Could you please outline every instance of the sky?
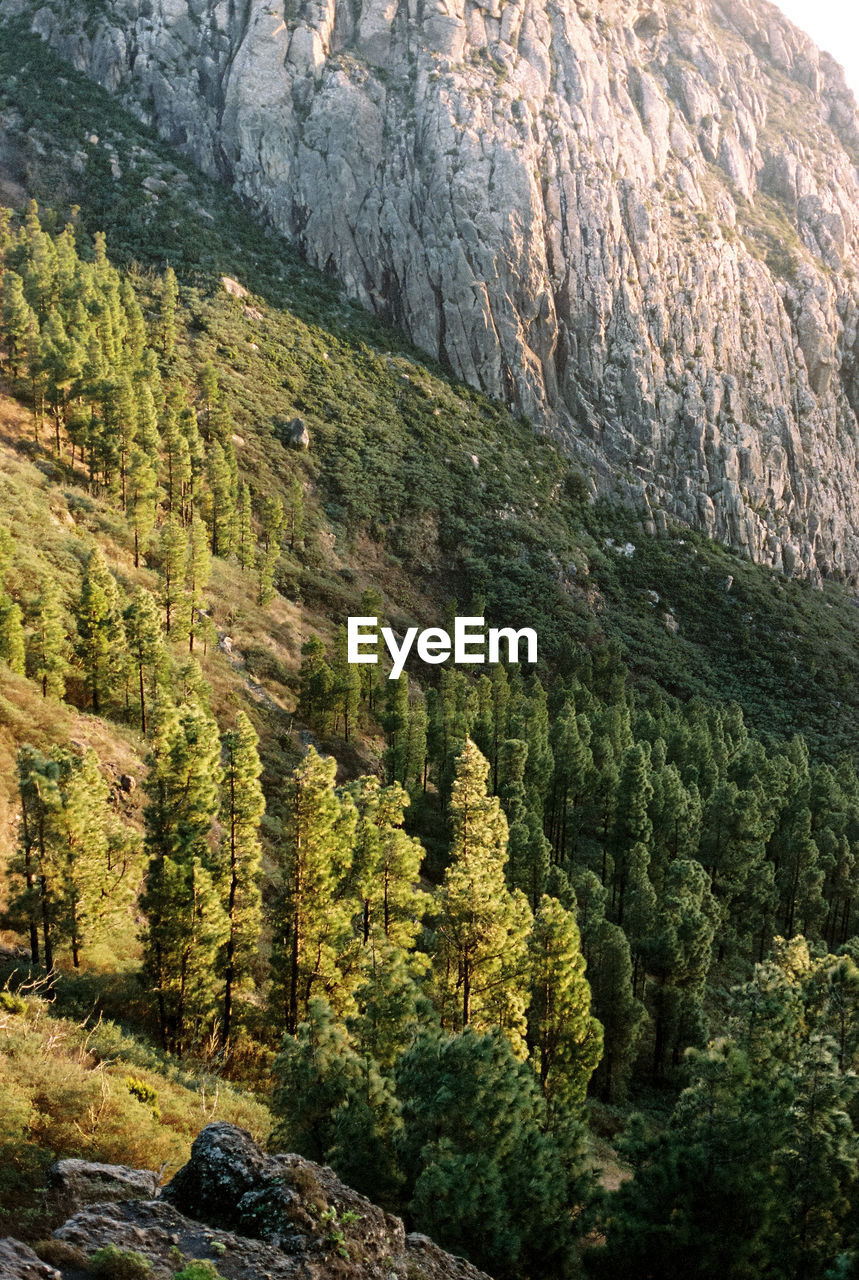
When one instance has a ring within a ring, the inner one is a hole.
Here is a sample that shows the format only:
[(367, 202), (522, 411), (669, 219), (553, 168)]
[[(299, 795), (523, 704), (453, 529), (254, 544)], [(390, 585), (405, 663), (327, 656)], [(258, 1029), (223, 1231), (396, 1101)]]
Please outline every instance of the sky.
[(791, 21), (810, 35), (818, 46), (832, 54), (844, 66), (848, 82), (859, 99), (859, 5), (856, 0), (773, 0)]

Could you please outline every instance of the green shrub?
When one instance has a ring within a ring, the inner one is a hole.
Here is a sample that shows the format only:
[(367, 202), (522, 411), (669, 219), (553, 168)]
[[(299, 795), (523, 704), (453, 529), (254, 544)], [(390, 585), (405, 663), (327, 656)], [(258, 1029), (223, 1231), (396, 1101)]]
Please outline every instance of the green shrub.
[(88, 1264), (87, 1256), (80, 1248), (65, 1241), (53, 1238), (37, 1241), (33, 1247), (40, 1259), (54, 1267), (60, 1269), (86, 1271)]
[(125, 1084), (129, 1092), (142, 1103), (149, 1107), (154, 1117), (160, 1121), (161, 1113), (157, 1103), (157, 1091), (145, 1081), (130, 1075), (125, 1078)]
[(223, 1280), (215, 1265), (210, 1260), (196, 1260), (187, 1264), (182, 1270), (175, 1273), (174, 1280)]
[(147, 1280), (152, 1274), (152, 1264), (141, 1254), (133, 1250), (122, 1249), (112, 1243), (90, 1255), (88, 1262), (88, 1268), (92, 1276), (102, 1277), (106, 1280)]
[(8, 991), (0, 991), (0, 1011), (17, 1014), (25, 1014), (27, 1011), (27, 1001), (22, 997), (15, 995)]

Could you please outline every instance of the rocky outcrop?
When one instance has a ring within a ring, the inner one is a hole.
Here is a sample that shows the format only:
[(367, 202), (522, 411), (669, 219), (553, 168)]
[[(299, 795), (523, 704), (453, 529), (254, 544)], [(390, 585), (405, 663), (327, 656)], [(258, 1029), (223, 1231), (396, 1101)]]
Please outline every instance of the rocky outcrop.
[[(44, 1250), (61, 1269), (56, 1271), (16, 1241), (0, 1242), (0, 1275), (5, 1280), (59, 1280), (67, 1274), (60, 1257), (72, 1258), (67, 1275), (79, 1275), (80, 1260), (109, 1245), (139, 1254), (149, 1263), (151, 1280), (172, 1280), (181, 1260), (210, 1259), (227, 1280), (437, 1280), (490, 1280), (473, 1266), (444, 1252), (425, 1236), (407, 1235), (402, 1222), (341, 1183), (332, 1171), (292, 1154), (266, 1155), (246, 1131), (225, 1123), (214, 1123), (202, 1131), (193, 1144), (191, 1158), (159, 1196), (127, 1200), (115, 1194), (129, 1185), (129, 1169), (89, 1165), (91, 1181), (96, 1167), (108, 1195), (107, 1202), (83, 1206), (54, 1233), (55, 1247)], [(81, 1186), (82, 1171), (65, 1171), (66, 1185)], [(150, 1173), (141, 1171), (141, 1190), (150, 1191)]]
[(654, 528), (672, 514), (789, 573), (859, 574), (859, 428), (859, 194), (857, 110), (837, 66), (764, 0), (304, 0), (255, 4), (248, 0), (42, 0), (0, 0), (0, 15), (24, 14), (69, 60), (127, 99), (207, 172), (225, 177), (318, 266), (336, 272), (351, 295), (395, 322), (457, 374), (529, 414), (590, 464), (599, 482), (650, 508)]

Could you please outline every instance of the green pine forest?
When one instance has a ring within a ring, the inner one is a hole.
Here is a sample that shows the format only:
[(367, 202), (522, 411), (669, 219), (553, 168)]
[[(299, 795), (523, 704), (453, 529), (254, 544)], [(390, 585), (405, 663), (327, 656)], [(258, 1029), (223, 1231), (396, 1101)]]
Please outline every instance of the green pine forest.
[[(49, 1163), (69, 1154), (175, 1171), (198, 1130), (213, 1117), (236, 1121), (273, 1149), (298, 1150), (500, 1280), (584, 1275), (844, 1280), (859, 1273), (859, 736), (857, 604), (843, 584), (788, 581), (681, 527), (656, 538), (637, 513), (593, 496), (590, 479), (530, 424), (457, 382), (360, 309), (113, 101), (14, 25), (0, 29), (0, 200), (0, 695), (0, 1228), (40, 1243), (55, 1225), (45, 1187)], [(474, 669), (409, 663), (402, 677), (346, 663), (345, 618), (370, 614), (396, 629), (447, 624), (459, 612), (539, 631), (540, 663)]]

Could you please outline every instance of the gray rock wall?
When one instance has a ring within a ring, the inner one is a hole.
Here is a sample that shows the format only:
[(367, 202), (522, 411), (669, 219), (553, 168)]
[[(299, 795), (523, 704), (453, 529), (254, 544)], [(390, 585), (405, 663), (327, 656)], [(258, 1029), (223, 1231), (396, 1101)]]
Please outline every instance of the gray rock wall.
[(125, 97), (208, 173), (224, 176), (315, 264), (336, 273), (350, 294), (395, 323), (454, 373), (527, 413), (592, 465), (600, 483), (651, 507), (654, 525), (674, 515), (789, 573), (859, 575), (859, 485), (856, 474), (859, 395), (859, 188), (857, 111), (837, 66), (763, 0), (177, 0), (101, 0), (95, 11), (80, 0), (0, 0), (0, 15), (21, 13), (75, 65)]

